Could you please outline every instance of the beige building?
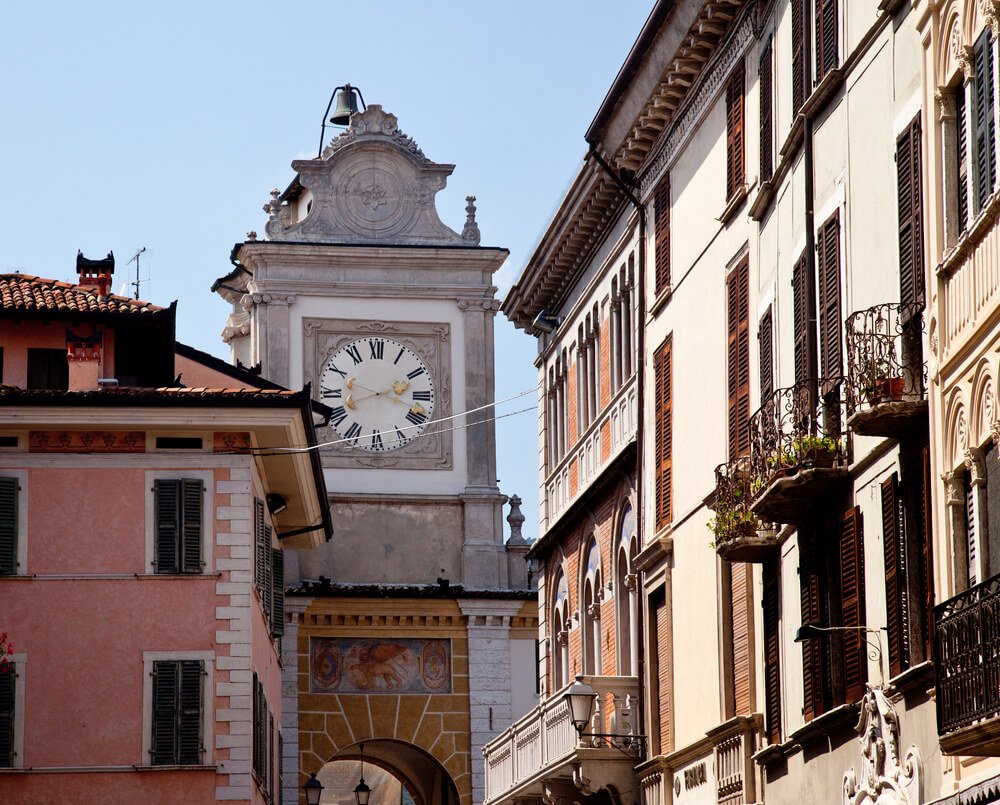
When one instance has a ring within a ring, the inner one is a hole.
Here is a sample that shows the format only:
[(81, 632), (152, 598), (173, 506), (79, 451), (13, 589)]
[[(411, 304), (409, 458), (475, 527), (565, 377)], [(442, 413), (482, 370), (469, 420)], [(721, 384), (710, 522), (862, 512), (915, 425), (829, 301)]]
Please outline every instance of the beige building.
[[(932, 802), (943, 788), (934, 696), (932, 498), (925, 360), (942, 324), (925, 313), (924, 184), (929, 113), (924, 89), (919, 9), (902, 2), (800, 0), (657, 3), (585, 136), (592, 151), (503, 309), (516, 323), (539, 335), (539, 369), (545, 383), (540, 420), (543, 536), (531, 552), (542, 560), (539, 600), (546, 698), (538, 712), (487, 746), (488, 803), (535, 798), (629, 802), (638, 788), (645, 803)], [(589, 409), (591, 338), (614, 354), (616, 277), (634, 267), (635, 317), (627, 337), (636, 350), (636, 457), (612, 467), (593, 427), (605, 409)], [(636, 666), (640, 706), (627, 725), (642, 737), (607, 755), (592, 733), (621, 732), (605, 721), (573, 736), (560, 688), (579, 672), (597, 693), (595, 712), (615, 714), (618, 705), (588, 668), (619, 677), (632, 667), (613, 654), (588, 667), (588, 646), (614, 644), (624, 633), (603, 626), (627, 611), (634, 589), (641, 646)], [(626, 480), (636, 516), (637, 554), (627, 555), (634, 582), (618, 584), (613, 553), (601, 549), (602, 507), (625, 497), (610, 479)], [(602, 560), (600, 607), (588, 607), (590, 532)], [(602, 643), (591, 636), (598, 617)]]
[(313, 158), (293, 161), (294, 178), (284, 192), (271, 191), (265, 240), (252, 233), (233, 249), (233, 270), (212, 287), (234, 306), (223, 335), (235, 360), (277, 383), (308, 383), (331, 415), (319, 438), (335, 538), (313, 551), (301, 552), (285, 566), (289, 619), (282, 646), (283, 661), (285, 802), (299, 802), (309, 773), (328, 781), (324, 802), (353, 800), (353, 783), (345, 789), (333, 783), (364, 758), (390, 773), (419, 805), (470, 805), (483, 800), (482, 745), (535, 703), (534, 659), (537, 615), (524, 557), (528, 548), (513, 512), (514, 539), (504, 543), (502, 508), (507, 499), (497, 488), (493, 406), (493, 322), (498, 307), (492, 277), (508, 254), (503, 248), (481, 246), (473, 197), (460, 234), (440, 221), (433, 201), (455, 166), (431, 161), (388, 113), (375, 104), (350, 116), (349, 125)]
[(943, 767), (940, 803), (990, 803), (1000, 799), (1000, 699), (997, 682), (1000, 662), (994, 643), (997, 580), (1000, 569), (997, 438), (1000, 434), (995, 399), (1000, 343), (997, 315), (1000, 310), (1000, 229), (997, 222), (1000, 199), (996, 182), (997, 80), (997, 35), (1000, 31), (1000, 9), (994, 2), (914, 3), (922, 51), (926, 176), (923, 195), (926, 224), (931, 433), (934, 511), (935, 633), (937, 672), (936, 699)]

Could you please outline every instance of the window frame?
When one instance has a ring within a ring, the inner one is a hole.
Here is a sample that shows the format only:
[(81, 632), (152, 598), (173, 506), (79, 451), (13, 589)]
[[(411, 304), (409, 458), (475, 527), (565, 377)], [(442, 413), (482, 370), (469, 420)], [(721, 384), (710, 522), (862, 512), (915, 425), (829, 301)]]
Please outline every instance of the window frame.
[[(143, 662), (142, 713), (142, 731), (141, 756), (137, 767), (161, 769), (167, 768), (190, 769), (198, 769), (214, 765), (214, 736), (213, 732), (214, 718), (213, 706), (215, 687), (215, 653), (211, 649), (200, 651), (144, 651), (142, 657)], [(154, 664), (158, 662), (178, 662), (180, 661), (200, 661), (204, 663), (204, 683), (202, 687), (202, 742), (204, 750), (201, 764), (153, 764), (151, 756), (152, 748), (153, 708), (153, 676)]]
[(18, 486), (17, 497), (17, 525), (15, 559), (16, 565), (13, 573), (6, 573), (0, 572), (0, 578), (8, 578), (29, 575), (28, 560), (28, 549), (29, 533), (28, 516), (29, 486), (27, 469), (0, 469), (0, 477), (17, 479)]
[(8, 657), (14, 678), (13, 713), (13, 737), (11, 757), (12, 761), (10, 766), (0, 766), (0, 770), (14, 769), (24, 769), (24, 759), (25, 690), (26, 668), (28, 656), (26, 652), (16, 652)]
[[(145, 542), (144, 573), (165, 577), (198, 577), (214, 573), (213, 547), (214, 543), (214, 470), (169, 469), (171, 470), (146, 470), (144, 479), (146, 492), (145, 505)], [(201, 480), (203, 486), (202, 499), (202, 519), (201, 550), (202, 568), (200, 573), (156, 573), (156, 523), (155, 480), (178, 480), (183, 478)]]

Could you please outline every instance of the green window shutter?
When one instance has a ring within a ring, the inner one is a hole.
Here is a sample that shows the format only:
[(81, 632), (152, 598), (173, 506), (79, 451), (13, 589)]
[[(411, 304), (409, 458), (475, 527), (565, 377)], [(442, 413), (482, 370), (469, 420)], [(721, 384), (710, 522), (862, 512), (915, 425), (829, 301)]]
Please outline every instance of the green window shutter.
[(252, 769), (259, 777), (260, 773), (260, 761), (261, 757), (260, 748), (259, 723), (260, 697), (260, 688), (257, 674), (255, 671), (253, 675), (252, 700)]
[(958, 206), (958, 228), (961, 233), (968, 227), (968, 140), (967, 121), (966, 88), (964, 82), (960, 82), (955, 91), (956, 111), (957, 151), (956, 189)]
[(283, 759), (284, 755), (283, 750), (283, 735), (280, 728), (277, 733), (277, 753), (278, 757), (277, 761), (278, 765), (277, 780), (277, 795), (275, 802), (280, 803), (283, 794), (284, 786)]
[(275, 802), (275, 736), (273, 713), (269, 713), (268, 718), (269, 723), (268, 738), (268, 787), (270, 791), (271, 801)]
[(14, 739), (16, 666), (11, 662), (6, 673), (0, 673), (0, 767), (5, 768), (14, 767)]
[(202, 714), (203, 688), (205, 672), (204, 661), (180, 661), (180, 688), (177, 717), (178, 753), (176, 762), (180, 764), (195, 765), (202, 763)]
[(176, 763), (178, 743), (177, 728), (177, 720), (179, 685), (179, 663), (171, 661), (153, 663), (153, 705), (151, 759), (152, 765), (172, 765)]
[(264, 531), (263, 560), (264, 564), (264, 576), (262, 580), (262, 606), (265, 617), (270, 619), (273, 611), (274, 576), (273, 553), (271, 546), (272, 538), (272, 526), (266, 525)]
[(202, 535), (203, 485), (201, 479), (183, 479), (180, 481), (182, 506), (181, 529), (182, 571), (186, 573), (201, 573), (203, 568), (202, 553)]
[(974, 97), (975, 103), (973, 123), (974, 177), (974, 209), (978, 213), (994, 190), (996, 181), (996, 145), (993, 91), (994, 78), (993, 57), (993, 46), (991, 32), (987, 27), (974, 46)]
[(265, 568), (266, 564), (264, 550), (265, 544), (265, 519), (264, 500), (254, 498), (254, 584), (263, 599), (263, 582), (265, 575)]
[(15, 574), (17, 570), (18, 505), (18, 496), (19, 486), (17, 478), (3, 477), (0, 481), (0, 574)]
[(180, 520), (179, 516), (181, 485), (178, 479), (159, 479), (154, 482), (155, 534), (155, 573), (177, 573), (179, 568), (179, 544)]
[(283, 567), (284, 559), (282, 550), (273, 548), (272, 553), (273, 581), (270, 620), (271, 626), (271, 633), (273, 637), (281, 637), (284, 633), (284, 576)]

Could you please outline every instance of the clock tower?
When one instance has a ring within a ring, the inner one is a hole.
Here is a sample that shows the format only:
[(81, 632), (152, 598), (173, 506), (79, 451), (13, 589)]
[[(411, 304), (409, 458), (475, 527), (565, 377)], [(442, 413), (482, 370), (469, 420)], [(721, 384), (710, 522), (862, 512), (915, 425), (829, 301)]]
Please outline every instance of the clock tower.
[(264, 378), (294, 389), (310, 383), (314, 396), (332, 411), (319, 439), (335, 534), (329, 543), (286, 559), (289, 621), (284, 639), (286, 699), (297, 696), (298, 714), (285, 718), (287, 802), (310, 772), (327, 772), (355, 758), (363, 741), (365, 755), (393, 773), (419, 802), (483, 801), (482, 745), (534, 703), (534, 647), (536, 608), (527, 577), (523, 539), (503, 540), (503, 503), (496, 481), (493, 325), (498, 306), (492, 276), (508, 256), (507, 249), (481, 246), (473, 196), (461, 234), (441, 222), (434, 201), (455, 166), (432, 162), (380, 105), (352, 114), (348, 129), (332, 140), (317, 158), (293, 161), (294, 178), (284, 192), (270, 191), (265, 240), (252, 233), (233, 249), (233, 270), (212, 287), (234, 305), (223, 333), (236, 363), (259, 368)]

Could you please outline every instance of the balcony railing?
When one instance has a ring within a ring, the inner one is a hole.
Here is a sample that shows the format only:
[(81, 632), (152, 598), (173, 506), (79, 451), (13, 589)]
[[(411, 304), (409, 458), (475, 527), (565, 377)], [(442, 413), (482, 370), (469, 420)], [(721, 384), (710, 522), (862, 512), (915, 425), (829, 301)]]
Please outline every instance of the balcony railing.
[(936, 694), (938, 726), (943, 751), (950, 754), (1000, 755), (1000, 575), (996, 575), (935, 607), (935, 650)]
[(715, 535), (714, 544), (717, 553), (724, 559), (737, 562), (760, 561), (767, 557), (777, 545), (777, 532), (767, 524), (762, 523), (751, 507), (753, 500), (749, 457), (743, 457), (716, 467), (716, 492), (713, 507), (715, 513), (710, 525)]
[(777, 522), (796, 522), (803, 512), (814, 503), (816, 496), (829, 491), (829, 484), (845, 476), (848, 457), (844, 428), (845, 416), (842, 377), (799, 382), (794, 386), (776, 390), (750, 418), (749, 480), (753, 511), (761, 519)]
[(847, 320), (846, 336), (848, 372), (846, 386), (848, 425), (857, 432), (866, 435), (896, 436), (925, 422), (927, 414), (926, 397), (926, 366), (922, 360), (923, 315), (917, 306), (886, 303), (853, 313)]
[(588, 737), (581, 739), (574, 728), (564, 696), (565, 689), (558, 691), (486, 745), (483, 750), (486, 767), (486, 803), (492, 805), (528, 795), (541, 794), (543, 781), (573, 779), (574, 769), (589, 752), (599, 756), (599, 764), (587, 774), (595, 789), (602, 787), (600, 764), (625, 765), (630, 775), (632, 765), (638, 761), (633, 750), (639, 745), (638, 679), (634, 677), (587, 676), (583, 679), (598, 693), (588, 733), (626, 736), (615, 740), (616, 747), (595, 747)]

